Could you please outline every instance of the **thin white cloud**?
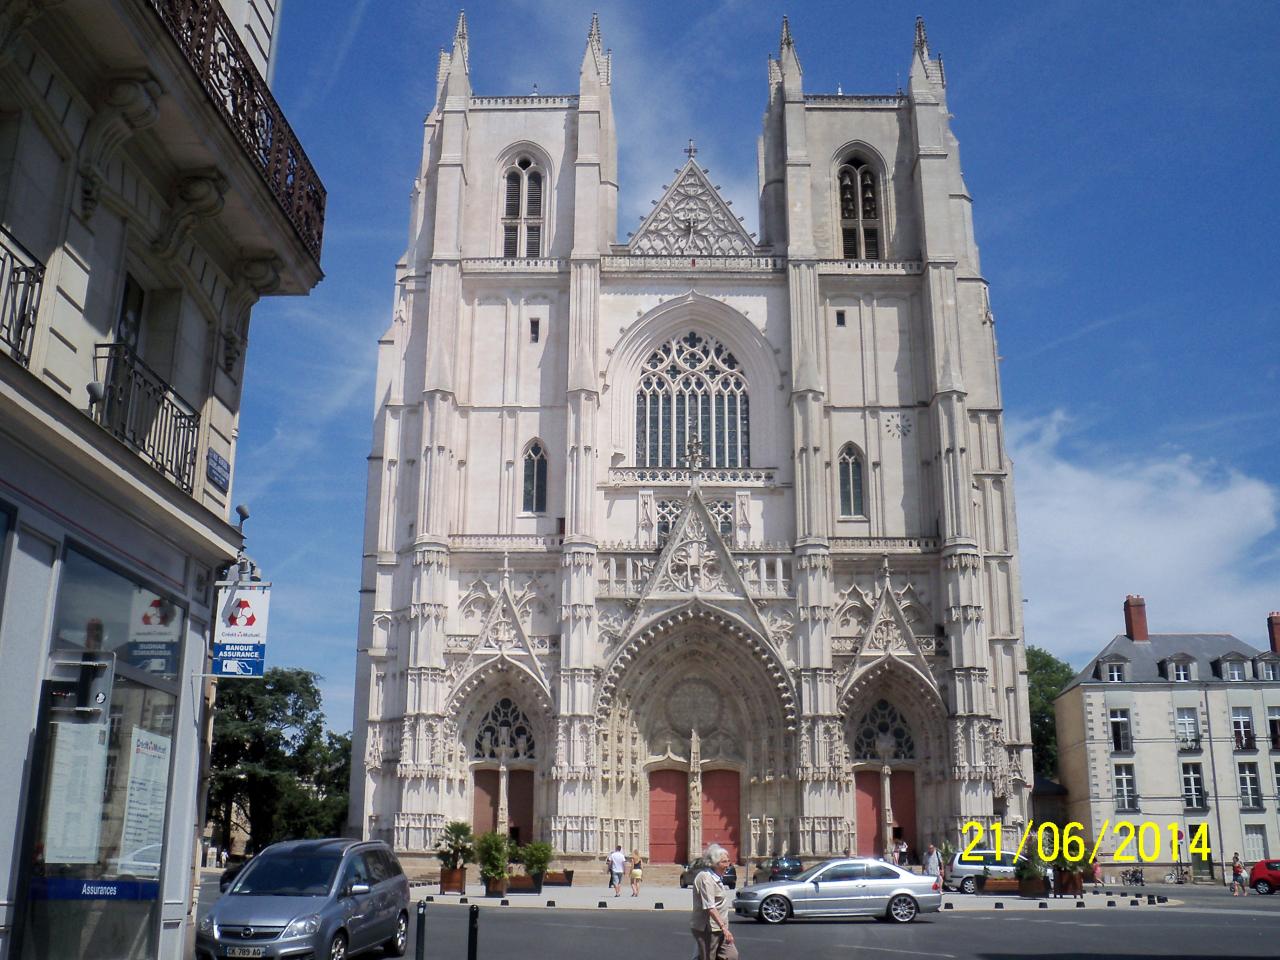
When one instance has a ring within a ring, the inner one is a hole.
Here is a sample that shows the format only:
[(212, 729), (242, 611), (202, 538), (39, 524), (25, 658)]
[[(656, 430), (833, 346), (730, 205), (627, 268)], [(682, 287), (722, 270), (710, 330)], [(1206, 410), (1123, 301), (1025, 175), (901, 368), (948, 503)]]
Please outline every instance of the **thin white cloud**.
[(338, 34), (340, 39), (336, 47), (329, 56), (320, 59), (325, 66), (323, 79), (310, 84), (296, 109), (301, 113), (306, 111), (315, 103), (325, 101), (335, 85), (343, 70), (370, 4), (372, 0), (355, 0), (345, 29)]
[(1151, 632), (1228, 632), (1255, 646), (1264, 646), (1266, 614), (1280, 607), (1280, 570), (1272, 536), (1280, 519), (1280, 488), (1262, 479), (1192, 457), (1136, 449), (1126, 458), (1094, 448), (1073, 432), (1071, 418), (1061, 411), (1043, 419), (1009, 423), (1009, 436), (1015, 471), (1027, 640), (1081, 664), (1124, 629), (1122, 607), (1126, 594), (1145, 596)]

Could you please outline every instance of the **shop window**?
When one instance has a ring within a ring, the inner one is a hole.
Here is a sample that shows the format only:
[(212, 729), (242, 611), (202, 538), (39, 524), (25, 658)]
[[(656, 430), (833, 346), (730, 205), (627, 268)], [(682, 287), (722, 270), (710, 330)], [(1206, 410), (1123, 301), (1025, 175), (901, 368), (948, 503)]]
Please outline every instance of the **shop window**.
[(186, 613), (170, 600), (71, 547), (61, 563), (52, 647), (49, 657), (37, 746), (42, 777), (31, 790), (35, 813), (23, 847), (28, 866), (20, 957), (109, 957), (124, 960), (151, 960), (156, 954), (160, 922), (159, 877), (164, 867), (165, 829), (172, 763), (174, 722), (179, 696), (178, 671)]

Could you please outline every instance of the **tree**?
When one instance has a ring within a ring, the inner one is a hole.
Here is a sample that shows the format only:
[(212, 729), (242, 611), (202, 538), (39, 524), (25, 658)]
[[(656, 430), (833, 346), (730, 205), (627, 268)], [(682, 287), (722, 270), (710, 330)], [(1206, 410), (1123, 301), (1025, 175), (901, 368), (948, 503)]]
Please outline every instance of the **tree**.
[(1057, 762), (1058, 754), (1053, 700), (1062, 691), (1075, 675), (1074, 669), (1067, 663), (1043, 649), (1028, 645), (1026, 651), (1034, 771), (1036, 775), (1051, 779), (1057, 777)]
[(338, 835), (345, 819), (350, 761), (350, 736), (325, 733), (317, 675), (301, 669), (268, 669), (263, 680), (224, 680), (219, 685), (214, 717), (211, 762), (210, 809), (218, 819), (223, 843), (230, 837), (234, 814), (249, 825), (249, 849), (255, 852), (280, 839)]

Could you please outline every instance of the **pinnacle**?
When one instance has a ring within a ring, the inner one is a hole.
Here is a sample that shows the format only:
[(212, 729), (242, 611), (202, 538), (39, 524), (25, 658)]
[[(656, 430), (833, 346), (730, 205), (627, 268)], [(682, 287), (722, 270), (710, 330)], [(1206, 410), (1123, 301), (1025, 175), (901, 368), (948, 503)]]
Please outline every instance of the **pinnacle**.
[(915, 33), (914, 46), (916, 51), (922, 51), (927, 58), (928, 54), (928, 44), (925, 24), (923, 16), (917, 16), (915, 23)]
[(467, 40), (467, 26), (464, 8), (460, 9), (455, 31), (455, 42), (460, 39)]
[(788, 17), (784, 15), (782, 21), (780, 44), (780, 48), (784, 48), (788, 46), (792, 46), (794, 42), (791, 33)]
[(594, 44), (599, 45), (602, 41), (599, 19), (598, 13), (593, 13), (588, 36), (588, 40)]

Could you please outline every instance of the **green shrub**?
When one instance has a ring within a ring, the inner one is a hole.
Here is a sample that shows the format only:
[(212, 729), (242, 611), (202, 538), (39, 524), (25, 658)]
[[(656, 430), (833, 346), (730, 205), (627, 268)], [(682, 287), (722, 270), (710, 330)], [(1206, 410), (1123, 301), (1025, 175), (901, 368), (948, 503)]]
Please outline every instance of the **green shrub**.
[(446, 824), (443, 830), (440, 842), (436, 849), (436, 853), (440, 860), (444, 869), (455, 870), (464, 867), (466, 863), (475, 861), (474, 838), (470, 825), (463, 821), (451, 821)]
[(508, 877), (508, 866), (510, 859), (510, 842), (508, 838), (496, 832), (488, 832), (478, 836), (475, 841), (476, 861), (479, 865), (481, 877), (488, 880), (498, 880)]
[(554, 850), (550, 843), (539, 841), (533, 841), (521, 847), (517, 853), (517, 858), (524, 866), (527, 873), (531, 876), (545, 873), (554, 855)]

